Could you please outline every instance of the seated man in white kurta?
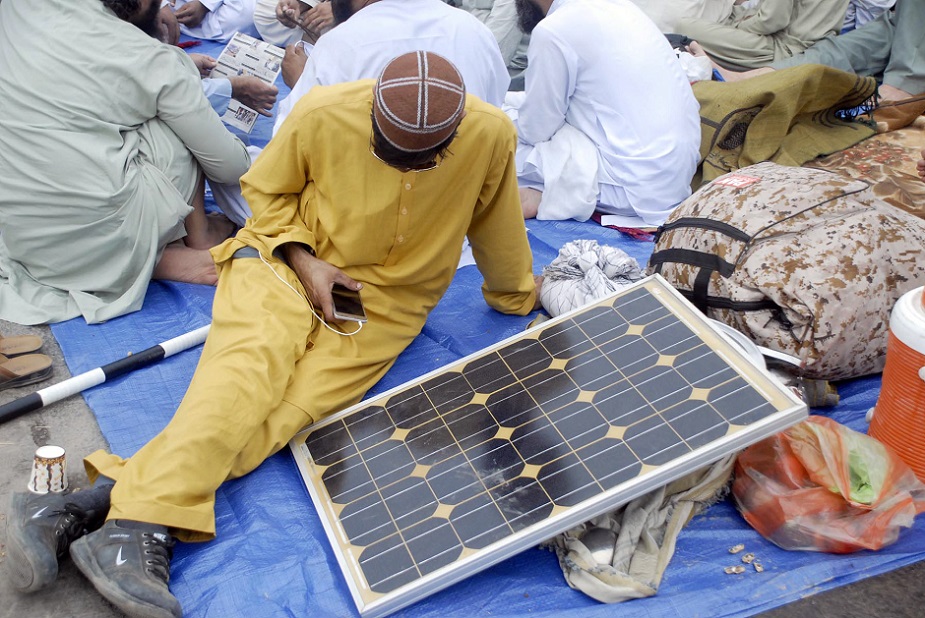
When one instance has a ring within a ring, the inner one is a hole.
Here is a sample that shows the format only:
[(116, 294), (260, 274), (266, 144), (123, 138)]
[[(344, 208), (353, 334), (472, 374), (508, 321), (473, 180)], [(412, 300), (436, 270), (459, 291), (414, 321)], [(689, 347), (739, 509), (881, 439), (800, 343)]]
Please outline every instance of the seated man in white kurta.
[(388, 62), (401, 54), (419, 50), (437, 53), (455, 64), (464, 78), (468, 92), (493, 105), (501, 106), (510, 81), (498, 44), (488, 28), (471, 15), (437, 0), (330, 0), (336, 27), (320, 37), (308, 56), (302, 73), (289, 96), (280, 103), (273, 133), (277, 131), (297, 101), (316, 85), (329, 85), (377, 76)]
[(238, 32), (257, 37), (258, 33), (254, 25), (254, 13), (256, 0), (166, 0), (172, 6), (180, 25), (181, 32), (195, 38), (227, 42)]
[[(287, 97), (280, 102), (273, 131), (275, 136), (298, 101), (316, 85), (329, 85), (377, 77), (388, 62), (400, 55), (414, 51), (428, 51), (445, 57), (458, 68), (464, 79), (468, 92), (493, 105), (501, 106), (510, 81), (498, 44), (487, 27), (470, 14), (445, 4), (439, 0), (330, 0), (335, 27), (320, 37), (310, 51), (301, 74)], [(216, 198), (228, 205), (229, 216), (238, 222), (249, 216), (249, 207), (234, 186), (212, 184), (211, 188)], [(255, 156), (260, 153), (251, 146), (251, 155)]]
[(690, 195), (690, 183), (699, 160), (700, 128), (699, 107), (685, 75), (666, 39), (640, 9), (627, 0), (516, 0), (523, 31), (531, 33), (525, 91), (521, 97), (508, 96), (519, 137), (517, 167), (525, 218), (587, 220), (595, 211), (637, 218), (634, 223), (651, 226), (660, 225), (677, 204)]

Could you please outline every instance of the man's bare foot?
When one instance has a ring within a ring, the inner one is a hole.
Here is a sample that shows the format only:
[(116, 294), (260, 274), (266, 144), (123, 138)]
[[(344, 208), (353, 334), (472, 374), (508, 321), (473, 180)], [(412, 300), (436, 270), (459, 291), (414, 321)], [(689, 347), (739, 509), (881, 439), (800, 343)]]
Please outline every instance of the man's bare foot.
[(185, 245), (192, 249), (209, 249), (223, 242), (235, 232), (237, 226), (227, 218), (224, 214), (218, 213), (208, 213), (205, 218), (207, 224), (207, 228), (205, 232), (200, 234), (190, 235), (184, 238)]
[(918, 161), (917, 166), (917, 172), (920, 177), (925, 182), (925, 148), (921, 152), (922, 159)]
[(178, 241), (167, 246), (154, 270), (153, 279), (165, 280), (210, 285), (217, 285), (217, 273), (214, 262), (209, 251), (191, 248)]
[(531, 188), (520, 188), (519, 191), (523, 215), (525, 219), (531, 219), (537, 216), (539, 207), (542, 197), (542, 192)]
[(887, 84), (881, 84), (879, 87), (878, 92), (882, 101), (897, 101), (909, 98), (913, 95), (905, 91)]

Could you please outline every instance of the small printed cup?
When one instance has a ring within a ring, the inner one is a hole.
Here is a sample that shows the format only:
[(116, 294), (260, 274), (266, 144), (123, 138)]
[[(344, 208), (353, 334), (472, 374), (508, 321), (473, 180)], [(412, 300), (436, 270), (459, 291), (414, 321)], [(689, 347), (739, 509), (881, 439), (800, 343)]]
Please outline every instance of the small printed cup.
[(27, 487), (32, 493), (45, 494), (51, 492), (63, 492), (68, 488), (65, 449), (59, 446), (47, 445), (38, 448), (35, 453), (30, 479)]

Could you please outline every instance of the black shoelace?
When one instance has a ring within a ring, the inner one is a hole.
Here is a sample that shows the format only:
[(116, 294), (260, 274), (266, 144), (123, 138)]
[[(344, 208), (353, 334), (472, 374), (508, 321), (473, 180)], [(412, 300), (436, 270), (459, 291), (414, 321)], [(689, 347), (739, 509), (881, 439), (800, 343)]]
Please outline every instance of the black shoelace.
[(89, 519), (89, 514), (85, 510), (73, 503), (66, 503), (63, 508), (52, 512), (49, 516), (60, 516), (59, 520), (55, 523), (54, 532), (57, 542), (56, 553), (59, 558), (63, 556), (67, 551), (69, 546), (72, 541), (84, 535), (87, 531), (86, 525)]
[(153, 574), (163, 581), (165, 585), (169, 583), (170, 575), (170, 562), (175, 541), (172, 537), (168, 537), (164, 535), (151, 533), (143, 533), (143, 541), (145, 561), (145, 571), (149, 572)]

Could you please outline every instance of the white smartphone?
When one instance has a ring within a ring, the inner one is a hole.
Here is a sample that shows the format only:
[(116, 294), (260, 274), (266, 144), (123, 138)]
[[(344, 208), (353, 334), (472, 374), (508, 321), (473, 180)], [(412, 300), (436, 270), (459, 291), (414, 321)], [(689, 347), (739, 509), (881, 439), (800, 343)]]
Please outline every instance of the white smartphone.
[(363, 306), (359, 291), (350, 289), (338, 283), (334, 283), (332, 291), (332, 296), (334, 307), (334, 317), (341, 320), (363, 322), (367, 322), (367, 316)]

